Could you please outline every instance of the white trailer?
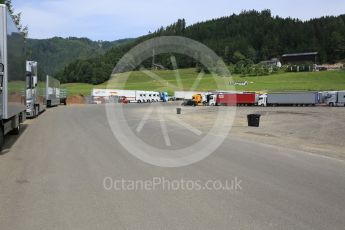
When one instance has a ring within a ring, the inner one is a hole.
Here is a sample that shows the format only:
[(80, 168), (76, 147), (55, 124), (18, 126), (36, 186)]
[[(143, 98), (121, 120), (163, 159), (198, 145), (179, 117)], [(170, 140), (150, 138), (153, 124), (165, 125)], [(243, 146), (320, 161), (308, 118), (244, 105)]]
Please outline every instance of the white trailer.
[(155, 102), (159, 102), (160, 100), (160, 93), (158, 92), (152, 91), (148, 91), (147, 94), (147, 102), (151, 103)]
[(24, 37), (15, 24), (8, 10), (6, 5), (0, 4), (0, 114), (1, 118), (0, 129), (0, 148), (2, 148), (4, 143), (4, 136), (11, 132), (14, 134), (19, 134), (20, 130), (20, 125), (26, 118), (26, 102), (25, 98), (26, 82), (25, 68), (26, 64), (24, 48), (25, 48)]
[(330, 106), (332, 107), (335, 106), (345, 106), (345, 91), (334, 91), (332, 92), (328, 92), (325, 97), (325, 103)]
[(312, 92), (295, 92), (291, 93), (277, 93), (263, 94), (259, 96), (258, 103), (259, 106), (307, 106), (319, 104), (318, 93)]
[(48, 75), (47, 74), (46, 81), (46, 101), (47, 107), (51, 107), (58, 106), (60, 103), (60, 81)]
[(37, 116), (46, 109), (46, 95), (45, 91), (46, 83), (46, 79), (45, 77), (41, 78), (39, 78), (37, 68), (37, 62), (33, 61), (27, 61), (26, 64), (26, 85), (27, 83), (26, 92), (26, 116), (29, 117), (35, 117)]
[(203, 94), (203, 92), (193, 91), (175, 91), (174, 96), (175, 99), (178, 100), (190, 100), (194, 97), (192, 96), (198, 94)]
[(138, 91), (131, 90), (127, 90), (109, 89), (93, 89), (92, 91), (92, 95), (96, 101), (103, 101), (106, 103), (112, 101), (114, 101), (110, 99), (117, 97), (115, 98), (125, 97), (130, 102), (137, 102), (137, 100), (139, 100), (143, 101), (144, 99), (143, 97), (141, 98), (138, 97)]
[(92, 91), (92, 95), (96, 101), (103, 101), (108, 102), (106, 101), (111, 101), (110, 98), (113, 97), (120, 97), (118, 98), (125, 97), (129, 102), (134, 103), (145, 103), (158, 102), (160, 99), (160, 94), (159, 92), (151, 91), (147, 91), (127, 90), (107, 89), (93, 89)]
[(160, 100), (160, 94), (159, 92), (151, 91), (134, 91), (135, 93), (135, 98), (134, 100), (130, 100), (130, 102), (143, 103), (148, 103), (159, 102)]

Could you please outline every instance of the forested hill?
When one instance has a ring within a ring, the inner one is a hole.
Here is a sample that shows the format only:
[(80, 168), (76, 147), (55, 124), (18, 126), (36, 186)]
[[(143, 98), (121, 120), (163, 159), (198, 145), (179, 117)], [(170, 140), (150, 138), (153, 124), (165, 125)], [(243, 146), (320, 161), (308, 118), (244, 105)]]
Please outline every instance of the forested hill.
[(47, 74), (54, 75), (58, 72), (63, 70), (65, 66), (78, 59), (88, 59), (103, 54), (114, 46), (122, 44), (131, 40), (129, 39), (125, 39), (111, 42), (103, 41), (96, 42), (90, 40), (86, 38), (75, 38), (71, 37), (66, 39), (58, 37), (56, 37), (49, 39), (27, 39), (27, 59), (37, 61), (39, 64), (39, 72), (41, 76), (45, 76)]
[[(182, 19), (167, 27), (158, 29), (156, 32), (139, 38), (129, 43), (115, 47), (110, 50), (105, 54), (92, 59), (76, 61), (69, 65), (61, 72), (56, 76), (64, 82), (84, 82), (96, 84), (106, 81), (110, 76), (112, 69), (123, 55), (126, 52), (135, 45), (147, 39), (158, 36), (167, 35), (176, 35), (188, 37), (203, 43), (212, 49), (228, 63), (236, 63), (244, 59), (250, 62), (257, 63), (260, 61), (279, 56), (285, 53), (298, 52), (318, 51), (322, 62), (334, 62), (340, 60), (345, 59), (345, 15), (334, 17), (324, 17), (307, 21), (302, 21), (297, 19), (274, 17), (268, 9), (260, 12), (256, 11), (245, 11), (238, 15), (234, 14), (230, 16), (199, 23), (186, 27), (186, 22)], [(179, 67), (190, 67), (196, 64), (187, 58), (181, 58), (178, 61)], [(168, 67), (170, 66), (169, 59), (163, 56), (156, 58), (156, 62)]]

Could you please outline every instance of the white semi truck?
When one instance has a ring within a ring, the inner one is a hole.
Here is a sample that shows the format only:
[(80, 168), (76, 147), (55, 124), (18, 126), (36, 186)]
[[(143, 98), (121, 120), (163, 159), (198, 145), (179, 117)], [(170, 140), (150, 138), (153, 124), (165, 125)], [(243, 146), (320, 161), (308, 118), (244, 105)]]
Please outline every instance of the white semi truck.
[(46, 80), (46, 101), (47, 107), (54, 107), (60, 105), (60, 81), (52, 77), (47, 75)]
[(319, 98), (318, 93), (312, 92), (294, 92), (290, 93), (275, 93), (263, 94), (259, 96), (258, 101), (258, 105), (261, 106), (314, 106), (319, 103)]
[(46, 78), (39, 78), (37, 68), (37, 62), (33, 61), (27, 61), (26, 64), (26, 85), (27, 83), (26, 92), (26, 116), (32, 118), (37, 116), (46, 109)]
[(328, 92), (325, 97), (325, 103), (330, 106), (332, 107), (335, 106), (345, 106), (345, 91), (334, 91), (332, 92)]
[(1, 119), (0, 126), (0, 148), (3, 147), (5, 135), (11, 132), (14, 134), (19, 134), (20, 130), (20, 124), (26, 120), (26, 101), (25, 97), (26, 81), (25, 66), (26, 68), (24, 36), (18, 29), (7, 9), (6, 5), (0, 4), (0, 115)]

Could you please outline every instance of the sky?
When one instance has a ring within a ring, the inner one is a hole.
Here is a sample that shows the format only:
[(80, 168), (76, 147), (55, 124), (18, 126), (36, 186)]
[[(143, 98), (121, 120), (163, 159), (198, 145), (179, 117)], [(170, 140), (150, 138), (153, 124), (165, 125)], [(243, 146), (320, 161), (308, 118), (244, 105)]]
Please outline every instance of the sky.
[(62, 37), (85, 37), (95, 40), (111, 41), (124, 38), (134, 38), (146, 34), (150, 31), (154, 31), (160, 27), (169, 25), (181, 18), (185, 18), (188, 26), (198, 22), (229, 15), (246, 10), (256, 9), (257, 10), (270, 9), (273, 15), (278, 15), (282, 17), (290, 17), (305, 20), (322, 16), (345, 14), (345, 0), (290, 0), (286, 1), (278, 0), (175, 0), (101, 0), (94, 1), (88, 0), (12, 0), (16, 12), (22, 12), (22, 16), (23, 24), (29, 26), (29, 37), (41, 39), (57, 36)]

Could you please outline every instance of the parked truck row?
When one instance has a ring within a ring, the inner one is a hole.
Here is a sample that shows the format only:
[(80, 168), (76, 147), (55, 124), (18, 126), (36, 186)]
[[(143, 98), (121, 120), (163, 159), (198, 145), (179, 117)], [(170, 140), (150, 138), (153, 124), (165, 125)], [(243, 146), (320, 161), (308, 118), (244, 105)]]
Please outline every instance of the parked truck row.
[(53, 107), (57, 106), (62, 103), (66, 105), (67, 93), (66, 89), (60, 89), (60, 82), (56, 79), (48, 75), (45, 77), (39, 77), (37, 73), (37, 67), (38, 63), (34, 61), (26, 61), (26, 66), (26, 116), (32, 118), (37, 117), (41, 113), (48, 107)]
[[(330, 92), (293, 92), (271, 93), (238, 92), (197, 92), (191, 95), (188, 93), (183, 94), (186, 96), (184, 99), (183, 105), (188, 105), (197, 106), (201, 105), (210, 106), (314, 106), (318, 105), (339, 106), (345, 106), (345, 91), (334, 91)], [(181, 99), (182, 92), (181, 91), (174, 95), (179, 97), (176, 99)]]
[(13, 19), (10, 14), (6, 5), (0, 4), (0, 115), (1, 119), (0, 124), (0, 149), (2, 149), (6, 135), (10, 133), (15, 134), (19, 134), (20, 130), (20, 125), (25, 121), (27, 117), (36, 117), (48, 107), (57, 105), (54, 100), (58, 98), (60, 104), (59, 93), (59, 89), (60, 85), (59, 81), (48, 76), (44, 77), (38, 76), (38, 63), (34, 61), (26, 61), (25, 46), (25, 42), (23, 34), (19, 31)]
[(168, 94), (167, 92), (147, 91), (130, 90), (108, 89), (93, 89), (91, 94), (93, 98), (94, 103), (98, 104), (109, 103), (114, 103), (118, 102), (127, 103), (148, 103), (163, 102), (167, 102), (169, 99)]
[(109, 89), (92, 89), (92, 96), (94, 103), (98, 104), (109, 103), (142, 103), (165, 102), (172, 100), (184, 100), (183, 105), (196, 106), (314, 106), (318, 105), (341, 106), (345, 106), (345, 91), (319, 92), (292, 92), (270, 93), (223, 91), (206, 92), (184, 91), (176, 91), (173, 97), (169, 97), (168, 92), (146, 91)]

